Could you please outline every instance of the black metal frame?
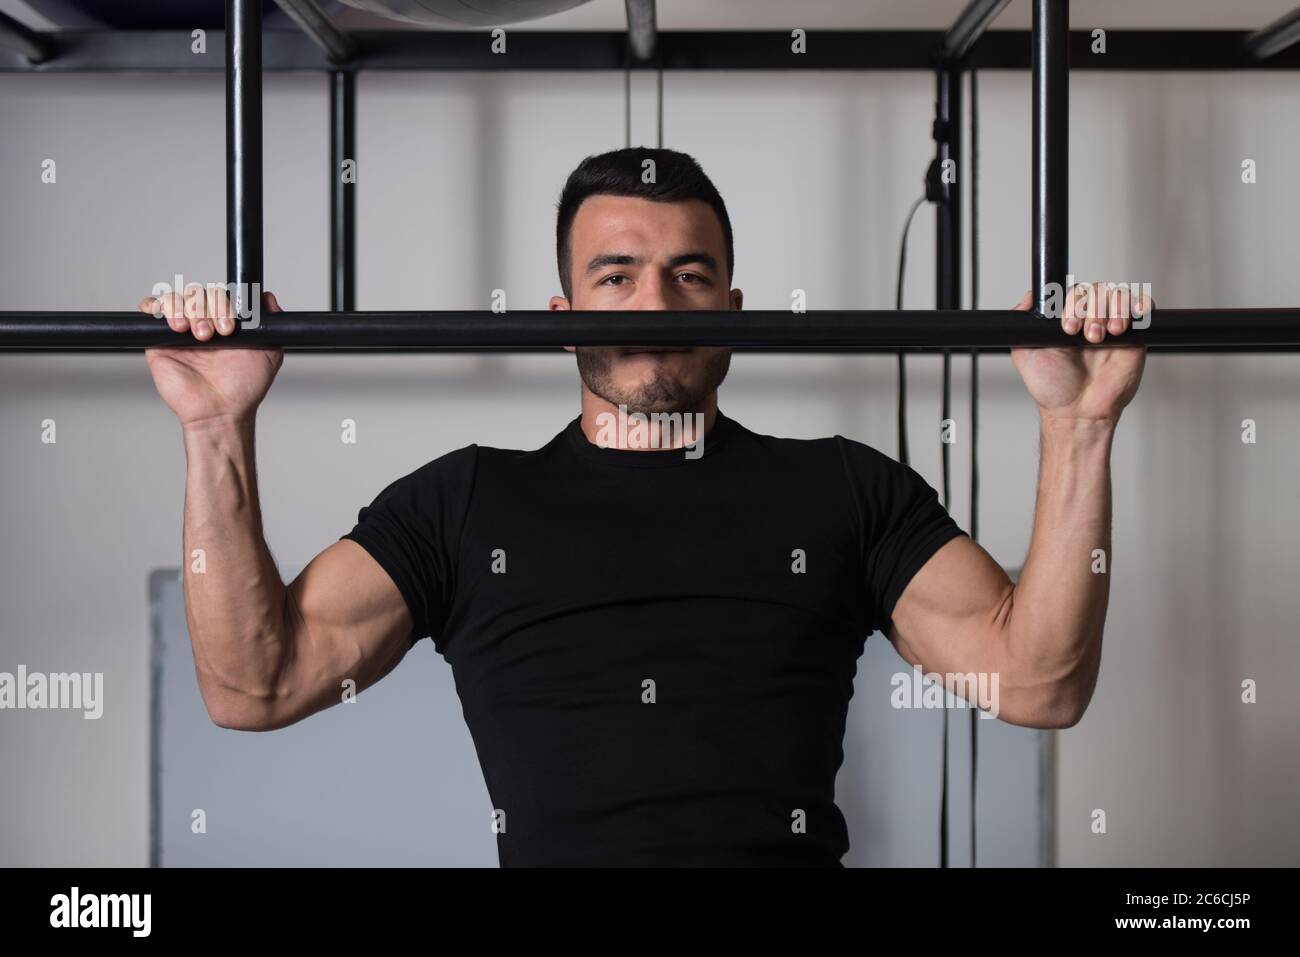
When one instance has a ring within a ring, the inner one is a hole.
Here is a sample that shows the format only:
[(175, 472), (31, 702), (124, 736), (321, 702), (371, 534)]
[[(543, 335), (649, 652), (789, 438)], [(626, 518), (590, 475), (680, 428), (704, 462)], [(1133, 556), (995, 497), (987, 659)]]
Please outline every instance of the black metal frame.
[[(227, 96), (227, 276), (237, 293), (260, 289), (262, 278), (261, 75), (264, 69), (328, 70), (331, 87), (331, 312), (282, 312), (266, 323), (247, 322), (235, 335), (202, 342), (172, 333), (159, 320), (136, 313), (0, 312), (0, 351), (132, 351), (156, 345), (203, 347), (278, 346), (301, 351), (530, 351), (567, 345), (636, 343), (729, 345), (742, 350), (803, 352), (1000, 351), (1012, 346), (1080, 345), (1045, 317), (1048, 285), (1067, 279), (1068, 74), (1071, 67), (1089, 69), (1300, 69), (1300, 14), (1285, 18), (1261, 31), (1111, 31), (1105, 57), (1090, 56), (1091, 34), (1069, 32), (1067, 0), (1034, 0), (1033, 31), (986, 31), (1005, 0), (972, 0), (950, 31), (829, 31), (809, 34), (806, 54), (792, 55), (788, 33), (735, 31), (659, 33), (641, 15), (646, 4), (628, 0), (629, 28), (641, 45), (654, 40), (655, 63), (631, 62), (634, 69), (934, 69), (937, 80), (935, 136), (939, 160), (960, 158), (961, 80), (967, 67), (1033, 69), (1033, 313), (960, 309), (960, 187), (947, 183), (938, 195), (935, 311), (613, 313), (355, 312), (355, 188), (338, 175), (342, 159), (355, 158), (355, 72), (364, 69), (626, 69), (629, 34), (516, 32), (508, 58), (492, 55), (484, 32), (340, 32), (310, 0), (279, 0), (305, 32), (262, 32), (260, 0), (228, 0), (224, 63), (191, 51), (191, 36), (177, 31), (38, 33), (0, 19), (0, 70), (25, 72), (225, 69)], [(1159, 308), (1147, 329), (1133, 329), (1121, 341), (1164, 351), (1300, 351), (1300, 309), (1179, 310)], [(246, 314), (258, 305), (255, 299), (237, 303)]]
[[(1079, 346), (1079, 336), (1067, 337), (1057, 323), (1023, 310), (947, 310), (814, 310), (798, 315), (785, 310), (740, 311), (512, 311), (505, 313), (466, 311), (294, 311), (263, 318), (261, 325), (204, 343), (172, 333), (162, 321), (139, 312), (0, 312), (0, 351), (137, 351), (144, 348), (192, 344), (196, 347), (261, 348), (280, 346), (296, 351), (326, 352), (381, 351), (531, 352), (551, 350), (566, 345), (726, 345), (748, 352), (867, 353), (966, 351), (997, 352), (1016, 346)], [(1126, 332), (1124, 342), (1162, 352), (1300, 351), (1300, 313), (1290, 309), (1157, 309), (1151, 328)]]
[(356, 183), (343, 180), (343, 166), (346, 160), (356, 161), (355, 126), (355, 74), (347, 71), (335, 71), (330, 78), (331, 208), (331, 309), (337, 312), (352, 312), (355, 308), (355, 273)]
[[(468, 31), (365, 30), (346, 33), (355, 46), (353, 55), (343, 64), (333, 62), (312, 37), (296, 31), (268, 30), (264, 36), (264, 71), (332, 71), (341, 65), (356, 71), (622, 71), (629, 37), (618, 31), (517, 31), (511, 34), (509, 56), (493, 55), (487, 33)], [(809, 30), (806, 54), (792, 54), (789, 32), (779, 31), (658, 31), (657, 44), (664, 70), (933, 71), (947, 33), (933, 30)], [(1069, 34), (1073, 71), (1151, 71), (1300, 70), (1300, 45), (1288, 46), (1262, 59), (1250, 50), (1270, 48), (1279, 35), (1247, 31), (1209, 30), (1107, 30), (1107, 54), (1092, 55), (1090, 31)], [(207, 54), (193, 54), (191, 33), (177, 30), (25, 32), (50, 50), (43, 62), (33, 64), (16, 51), (0, 27), (0, 72), (40, 73), (53, 72), (222, 72), (223, 30), (210, 30)], [(1031, 66), (1030, 30), (989, 30), (973, 43), (962, 62), (982, 70), (1028, 70)], [(658, 61), (634, 61), (633, 69), (658, 69)]]
[(263, 209), (261, 25), (262, 5), (244, 0), (227, 0), (226, 70), (227, 216), (227, 278), (233, 284), (232, 299), (239, 316), (260, 312), (259, 299), (263, 273)]
[(53, 45), (49, 38), (34, 31), (5, 13), (0, 12), (0, 48), (6, 47), (29, 66), (45, 62), (53, 53)]
[(989, 26), (1009, 3), (1011, 0), (971, 0), (959, 15), (951, 28), (945, 33), (941, 45), (941, 55), (943, 60), (950, 63), (962, 60), (976, 43), (986, 32)]
[(1068, 248), (1068, 170), (1069, 148), (1068, 104), (1069, 52), (1067, 44), (1069, 17), (1068, 0), (1033, 0), (1032, 143), (1032, 280), (1033, 302), (1040, 315), (1046, 315), (1050, 285), (1064, 290), (1067, 274)]
[(1255, 61), (1262, 61), (1275, 56), (1300, 42), (1300, 9), (1297, 9), (1273, 22), (1259, 31), (1247, 37), (1243, 45), (1246, 55)]

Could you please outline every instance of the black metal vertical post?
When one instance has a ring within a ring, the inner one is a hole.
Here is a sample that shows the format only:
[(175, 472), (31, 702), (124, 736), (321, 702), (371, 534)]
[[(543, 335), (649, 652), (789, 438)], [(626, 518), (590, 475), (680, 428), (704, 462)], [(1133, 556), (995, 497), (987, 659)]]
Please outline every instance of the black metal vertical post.
[[(355, 74), (350, 71), (334, 71), (330, 78), (331, 138), (331, 181), (330, 200), (331, 222), (331, 306), (332, 311), (351, 311), (355, 309), (355, 234), (356, 230), (355, 131)], [(353, 161), (346, 177), (344, 167), (345, 161)]]
[[(965, 171), (961, 167), (961, 102), (962, 80), (961, 70), (956, 64), (945, 64), (937, 70), (936, 114), (934, 128), (937, 150), (940, 197), (936, 205), (936, 309), (959, 309), (961, 296), (961, 181)], [(948, 813), (948, 717), (946, 709), (943, 718), (943, 728), (940, 842), (940, 867), (947, 867), (949, 862)], [(950, 419), (951, 377), (951, 354), (948, 349), (943, 350), (941, 419)], [(950, 444), (941, 440), (943, 505), (950, 508)]]
[(226, 0), (226, 25), (227, 273), (238, 314), (243, 317), (259, 315), (263, 264), (262, 111), (261, 71), (262, 67), (262, 0)]
[(1068, 0), (1033, 0), (1032, 58), (1033, 84), (1032, 232), (1033, 238), (1032, 283), (1035, 307), (1040, 314), (1046, 314), (1051, 285), (1055, 285), (1063, 306), (1068, 262), (1068, 97), (1069, 65), (1068, 56), (1069, 22)]
[(937, 154), (940, 165), (940, 176), (952, 181), (942, 184), (942, 198), (936, 205), (936, 309), (960, 309), (961, 287), (961, 180), (964, 172), (961, 168), (961, 121), (962, 77), (960, 69), (955, 66), (944, 66), (937, 71), (937, 98), (934, 136), (937, 142)]

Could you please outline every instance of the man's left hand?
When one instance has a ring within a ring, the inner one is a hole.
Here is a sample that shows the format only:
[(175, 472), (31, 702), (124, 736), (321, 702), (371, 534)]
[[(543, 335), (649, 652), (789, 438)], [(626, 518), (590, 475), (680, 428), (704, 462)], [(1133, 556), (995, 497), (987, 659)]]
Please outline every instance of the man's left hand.
[[(1083, 344), (1076, 347), (1044, 347), (1011, 349), (1011, 359), (1044, 417), (1115, 422), (1135, 394), (1144, 368), (1146, 349), (1142, 346), (1091, 348)], [(1133, 315), (1148, 315), (1155, 304), (1145, 296), (1135, 306), (1127, 286), (1111, 287), (1104, 283), (1074, 285), (1067, 295), (1061, 321), (1062, 329), (1069, 335), (1083, 334), (1088, 343), (1101, 343), (1107, 334), (1120, 337), (1130, 329)], [(1031, 309), (1033, 298), (1032, 290), (1013, 309)]]

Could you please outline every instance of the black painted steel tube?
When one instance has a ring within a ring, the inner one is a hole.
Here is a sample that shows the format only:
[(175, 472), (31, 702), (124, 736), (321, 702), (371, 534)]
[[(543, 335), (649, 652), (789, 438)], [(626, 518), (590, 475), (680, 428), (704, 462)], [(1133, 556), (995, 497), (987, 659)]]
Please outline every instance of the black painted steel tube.
[[(717, 70), (808, 71), (831, 70), (932, 70), (944, 33), (934, 30), (810, 30), (807, 53), (791, 54), (789, 31), (711, 31), (658, 31), (663, 71)], [(511, 35), (510, 56), (494, 55), (480, 32), (419, 30), (351, 31), (358, 50), (346, 68), (371, 71), (622, 71), (628, 48), (626, 31), (519, 31)], [(1242, 30), (1107, 30), (1107, 55), (1093, 55), (1091, 30), (1071, 33), (1072, 70), (1092, 72), (1229, 71), (1271, 72), (1300, 70), (1300, 43), (1260, 60), (1242, 54), (1251, 32)], [(193, 53), (189, 30), (62, 30), (37, 36), (53, 51), (48, 59), (36, 65), (0, 43), (0, 73), (128, 72), (157, 73), (221, 72), (223, 33), (210, 30), (207, 53)], [(332, 71), (337, 68), (308, 36), (296, 31), (268, 31), (263, 38), (264, 71)], [(989, 30), (969, 52), (964, 63), (985, 70), (1028, 70), (1031, 65), (1030, 32), (1021, 30)], [(659, 57), (648, 63), (633, 61), (633, 69), (659, 68)]]
[(28, 64), (39, 64), (49, 59), (53, 52), (54, 47), (48, 36), (38, 33), (0, 10), (0, 45), (14, 50), (26, 60)]
[(1300, 42), (1300, 9), (1295, 9), (1247, 38), (1243, 46), (1247, 56), (1254, 60), (1264, 60)]
[(937, 73), (937, 94), (935, 128), (938, 158), (943, 176), (946, 163), (950, 181), (942, 185), (942, 200), (936, 204), (936, 308), (940, 310), (960, 309), (961, 282), (961, 181), (965, 171), (961, 168), (962, 74), (956, 70), (940, 69)]
[(263, 265), (262, 230), (263, 196), (262, 179), (261, 0), (226, 0), (226, 149), (227, 277), (232, 286), (234, 304), (240, 316), (251, 315), (258, 310)]
[(1034, 0), (1033, 14), (1032, 179), (1032, 285), (1035, 309), (1044, 314), (1052, 297), (1051, 287), (1056, 286), (1056, 301), (1062, 302), (1068, 267), (1068, 174), (1069, 130), (1068, 126), (1069, 38), (1068, 0)]
[(958, 16), (953, 25), (944, 36), (942, 43), (942, 55), (945, 60), (958, 59), (965, 55), (984, 33), (991, 23), (1004, 10), (1011, 0), (972, 0)]
[[(818, 311), (799, 314), (783, 310), (727, 312), (570, 311), (472, 312), (307, 312), (263, 313), (258, 328), (240, 328), (233, 335), (199, 343), (190, 335), (173, 333), (161, 319), (136, 312), (0, 312), (0, 351), (134, 351), (153, 346), (281, 348), (329, 352), (410, 351), (529, 352), (574, 345), (727, 345), (742, 351), (795, 352), (895, 352), (900, 350), (1001, 349), (1011, 346), (1087, 346), (1080, 336), (1067, 337), (1055, 322), (1026, 311), (965, 310), (931, 311)], [(1300, 347), (1300, 309), (1155, 309), (1146, 329), (1135, 329), (1102, 345), (1144, 344), (1158, 349), (1220, 351), (1289, 351)]]
[(355, 165), (346, 170), (343, 163), (356, 160), (355, 119), (355, 73), (336, 70), (330, 77), (331, 143), (330, 215), (331, 221), (331, 308), (338, 313), (355, 310), (356, 243), (356, 189)]

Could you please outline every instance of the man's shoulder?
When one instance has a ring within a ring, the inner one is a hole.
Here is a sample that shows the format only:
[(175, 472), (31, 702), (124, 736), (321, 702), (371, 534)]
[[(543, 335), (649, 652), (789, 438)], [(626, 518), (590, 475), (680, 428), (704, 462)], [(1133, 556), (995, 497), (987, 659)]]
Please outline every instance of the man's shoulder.
[(869, 466), (879, 468), (900, 467), (896, 460), (867, 443), (838, 434), (819, 437), (801, 438), (778, 436), (757, 432), (737, 424), (740, 430), (751, 441), (770, 454), (800, 461), (825, 461), (851, 467)]
[(505, 469), (542, 461), (550, 457), (564, 436), (562, 432), (553, 437), (540, 447), (532, 449), (520, 449), (473, 443), (451, 450), (429, 461), (418, 470), (429, 477), (452, 476)]
[[(838, 434), (815, 437), (795, 437), (774, 435), (751, 429), (731, 418), (729, 424), (738, 445), (747, 446), (768, 460), (806, 469), (821, 467), (860, 473), (864, 470), (887, 472), (905, 468), (892, 457), (865, 442)], [(533, 449), (519, 449), (472, 443), (447, 452), (429, 461), (405, 478), (419, 481), (442, 480), (465, 477), (472, 481), (476, 473), (511, 472), (534, 465), (543, 466), (554, 459), (565, 460), (565, 430), (561, 430), (541, 446)]]
[(377, 496), (377, 501), (402, 499), (413, 500), (421, 498), (431, 490), (443, 490), (472, 484), (477, 465), (479, 448), (472, 444), (439, 455), (391, 480)]
[(431, 459), (404, 477), (425, 480), (466, 472), (471, 472), (475, 469), (481, 449), (476, 443), (467, 445), (445, 452)]

